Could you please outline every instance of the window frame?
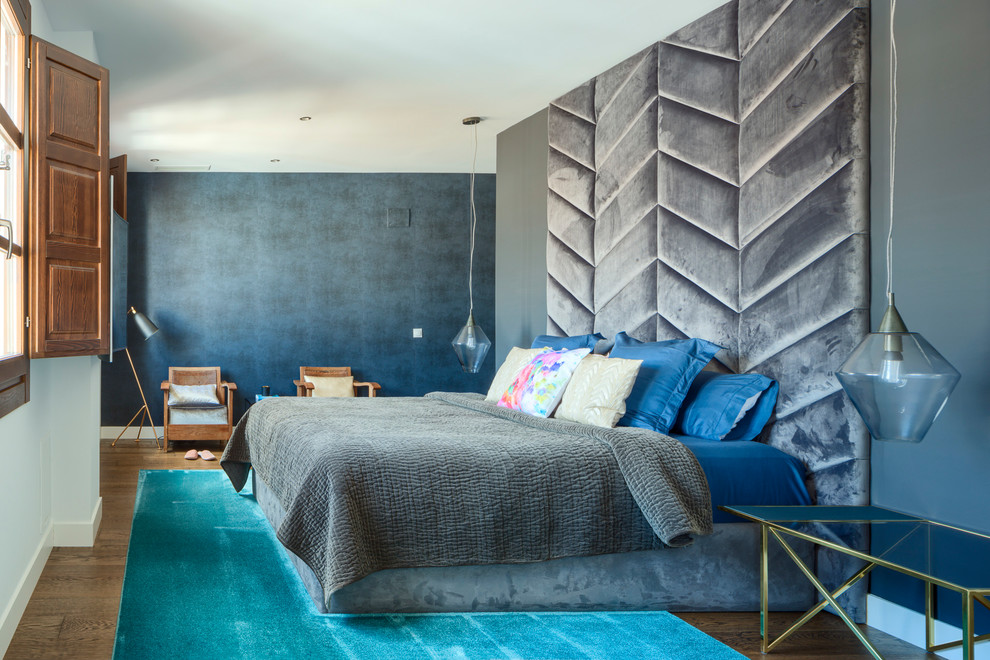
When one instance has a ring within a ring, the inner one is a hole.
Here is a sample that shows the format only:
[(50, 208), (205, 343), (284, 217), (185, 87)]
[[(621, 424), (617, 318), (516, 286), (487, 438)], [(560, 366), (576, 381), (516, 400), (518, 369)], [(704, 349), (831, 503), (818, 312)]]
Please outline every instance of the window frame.
[[(26, 147), (26, 132), (28, 112), (28, 54), (30, 31), (30, 3), (26, 0), (0, 0), (3, 5), (10, 10), (16, 28), (20, 30), (20, 78), (19, 83), (20, 99), (20, 129), (6, 109), (0, 103), (0, 130), (18, 152), (10, 156), (18, 160), (16, 171), (20, 177), (21, 207), (17, 218), (9, 218), (20, 223), (20, 243), (13, 244), (13, 253), (20, 262), (22, 293), (15, 315), (26, 319), (28, 292), (27, 246), (29, 228), (28, 219), (28, 187)], [(21, 345), (21, 353), (0, 359), (0, 419), (30, 400), (29, 376), (30, 366), (28, 354), (28, 330), (25, 322)], [(3, 236), (0, 240), (6, 252), (7, 237)]]

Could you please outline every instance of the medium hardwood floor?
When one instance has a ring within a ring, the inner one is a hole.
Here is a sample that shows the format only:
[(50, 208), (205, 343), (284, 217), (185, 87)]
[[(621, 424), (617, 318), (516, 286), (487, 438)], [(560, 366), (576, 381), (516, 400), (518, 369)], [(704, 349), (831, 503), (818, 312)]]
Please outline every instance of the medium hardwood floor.
[[(103, 498), (103, 518), (95, 546), (91, 548), (57, 548), (53, 550), (5, 657), (9, 660), (70, 658), (74, 660), (105, 660), (111, 657), (136, 489), (138, 471), (142, 469), (218, 469), (218, 462), (184, 461), (185, 446), (166, 454), (157, 450), (153, 442), (121, 440), (114, 449), (110, 447), (110, 439), (101, 443), (101, 494)], [(764, 656), (759, 652), (758, 613), (682, 613), (681, 618), (730, 646), (749, 658), (770, 658), (778, 660), (855, 659), (871, 657), (837, 616), (822, 613), (769, 656)], [(865, 626), (868, 635), (888, 659), (909, 660), (938, 657)], [(796, 618), (795, 614), (780, 613), (772, 616), (770, 629), (778, 633)], [(206, 447), (219, 455), (219, 447), (206, 442)]]

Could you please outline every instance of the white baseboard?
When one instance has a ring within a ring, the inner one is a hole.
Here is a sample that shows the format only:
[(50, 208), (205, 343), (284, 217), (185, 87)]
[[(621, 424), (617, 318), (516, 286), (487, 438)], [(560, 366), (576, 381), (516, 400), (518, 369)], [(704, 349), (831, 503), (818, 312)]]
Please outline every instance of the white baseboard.
[(99, 497), (95, 506), (90, 521), (86, 522), (70, 522), (66, 523), (54, 522), (54, 546), (59, 547), (93, 547), (102, 519), (102, 497)]
[[(925, 648), (925, 617), (923, 613), (919, 613), (876, 596), (869, 593), (867, 600), (867, 622), (870, 626), (923, 649)], [(958, 627), (936, 620), (935, 631), (935, 644), (944, 643), (961, 639), (962, 631)], [(962, 648), (955, 648), (937, 652), (938, 656), (951, 660), (962, 660)]]
[(49, 526), (38, 546), (30, 563), (18, 583), (13, 595), (0, 616), (0, 658), (4, 656), (11, 642), (17, 627), (38, 582), (54, 544), (54, 532), (53, 527)]
[(155, 443), (155, 433), (158, 433), (159, 443), (163, 437), (164, 430), (160, 425), (156, 424), (154, 434), (149, 426), (145, 426), (142, 430), (136, 425), (132, 425), (124, 433), (126, 427), (120, 426), (102, 426), (100, 435), (101, 439), (115, 439), (124, 432), (120, 441), (127, 440), (133, 441), (137, 439), (138, 431), (142, 431), (140, 441), (145, 442)]

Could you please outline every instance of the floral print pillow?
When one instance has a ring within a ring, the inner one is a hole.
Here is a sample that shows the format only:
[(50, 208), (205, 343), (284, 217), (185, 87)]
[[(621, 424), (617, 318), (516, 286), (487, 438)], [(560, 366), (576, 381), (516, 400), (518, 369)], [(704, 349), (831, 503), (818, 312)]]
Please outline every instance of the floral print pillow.
[(540, 417), (548, 417), (557, 406), (574, 371), (581, 360), (592, 351), (588, 347), (574, 350), (548, 351), (535, 356), (521, 369), (512, 383), (499, 400), (496, 405)]

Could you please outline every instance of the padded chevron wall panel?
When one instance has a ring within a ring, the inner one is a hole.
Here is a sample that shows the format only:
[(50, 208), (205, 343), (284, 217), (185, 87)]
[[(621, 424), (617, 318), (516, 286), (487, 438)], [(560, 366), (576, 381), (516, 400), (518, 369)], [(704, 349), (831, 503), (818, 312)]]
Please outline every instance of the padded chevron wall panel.
[(819, 503), (868, 503), (868, 436), (858, 415), (842, 392), (833, 374), (868, 330), (869, 253), (868, 232), (869, 9), (866, 0), (739, 0), (730, 2), (552, 102), (549, 109), (548, 212), (548, 330), (566, 334), (627, 332), (646, 341), (697, 335), (726, 347), (717, 357), (727, 371), (765, 373), (781, 383), (776, 422), (765, 440), (806, 462)]
[[(701, 335), (727, 347), (718, 358), (729, 371), (764, 371), (782, 383), (778, 417), (770, 442), (799, 455), (814, 471), (866, 458), (867, 441), (858, 417), (839, 393), (833, 372), (867, 329), (868, 277), (868, 8), (852, 0), (731, 2), (551, 103), (548, 214), (549, 330), (571, 334), (628, 331), (645, 340)], [(821, 501), (866, 501), (865, 468), (857, 481), (833, 493), (818, 489)], [(827, 439), (815, 427), (832, 429)]]

